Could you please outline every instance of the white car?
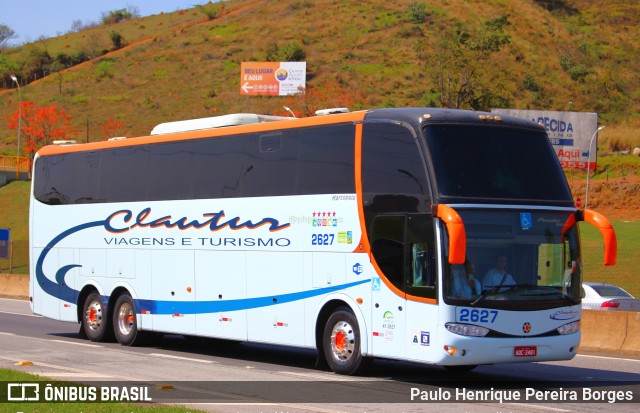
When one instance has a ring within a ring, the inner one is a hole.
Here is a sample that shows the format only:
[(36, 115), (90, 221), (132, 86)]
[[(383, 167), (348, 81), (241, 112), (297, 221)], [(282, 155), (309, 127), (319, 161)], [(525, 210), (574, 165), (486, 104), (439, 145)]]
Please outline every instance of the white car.
[(597, 310), (639, 311), (640, 311), (640, 299), (634, 297), (626, 291), (619, 287), (613, 285), (589, 282), (585, 282), (582, 286), (582, 309)]

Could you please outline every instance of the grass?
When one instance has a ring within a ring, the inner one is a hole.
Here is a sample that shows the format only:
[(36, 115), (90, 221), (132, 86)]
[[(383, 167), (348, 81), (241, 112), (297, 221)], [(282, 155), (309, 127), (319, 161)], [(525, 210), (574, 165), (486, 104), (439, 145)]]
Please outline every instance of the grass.
[[(129, 413), (133, 412), (150, 413), (173, 413), (196, 412), (203, 412), (195, 409), (177, 406), (143, 405), (139, 404), (121, 403), (29, 403), (17, 403), (0, 403), (0, 413), (32, 412), (43, 413), (47, 412), (54, 413), (79, 413), (83, 412), (102, 413)], [(45, 381), (50, 382), (55, 381), (44, 377), (7, 369), (0, 369), (0, 381), (7, 382), (22, 382)]]
[(28, 240), (28, 220), (29, 200), (30, 182), (24, 181), (13, 181), (6, 185), (0, 188), (0, 228), (11, 228), (11, 238), (15, 240)]
[(617, 264), (606, 268), (603, 264), (604, 250), (602, 238), (599, 232), (594, 226), (584, 223), (580, 223), (580, 229), (582, 250), (584, 281), (599, 282), (618, 285), (636, 297), (640, 297), (640, 285), (636, 279), (640, 268), (640, 261), (637, 251), (640, 241), (640, 222), (622, 221), (612, 221), (616, 233), (618, 245)]
[[(602, 151), (599, 155), (597, 161), (597, 166), (596, 171), (591, 173), (591, 179), (625, 178), (631, 176), (640, 176), (640, 157), (632, 154), (619, 154)], [(575, 179), (586, 180), (586, 170), (572, 170), (566, 169), (565, 172), (569, 181)]]

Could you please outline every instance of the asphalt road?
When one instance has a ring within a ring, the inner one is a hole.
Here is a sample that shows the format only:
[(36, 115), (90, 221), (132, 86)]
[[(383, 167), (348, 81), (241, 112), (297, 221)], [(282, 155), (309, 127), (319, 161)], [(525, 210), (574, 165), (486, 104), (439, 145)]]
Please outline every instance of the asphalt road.
[[(640, 405), (640, 360), (580, 354), (572, 361), (482, 366), (469, 373), (453, 373), (439, 367), (400, 362), (376, 360), (365, 377), (344, 377), (316, 368), (314, 351), (262, 345), (211, 340), (185, 339), (180, 336), (169, 336), (146, 347), (123, 347), (116, 343), (93, 343), (81, 338), (76, 324), (59, 322), (32, 315), (26, 301), (0, 299), (0, 367), (29, 372), (56, 379), (99, 385), (109, 382), (125, 386), (147, 386), (154, 402), (175, 403), (214, 412), (416, 412), (431, 411), (446, 412), (599, 412), (610, 410), (617, 412), (637, 412)], [(597, 403), (582, 401), (584, 397), (601, 400)], [(34, 365), (17, 366), (26, 360)], [(617, 401), (632, 397), (631, 403)]]

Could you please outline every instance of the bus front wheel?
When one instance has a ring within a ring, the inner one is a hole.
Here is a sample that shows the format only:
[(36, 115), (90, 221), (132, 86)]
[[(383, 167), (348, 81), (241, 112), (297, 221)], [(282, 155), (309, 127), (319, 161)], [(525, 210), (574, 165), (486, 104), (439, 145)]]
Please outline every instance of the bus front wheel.
[(360, 332), (357, 320), (353, 312), (349, 309), (342, 307), (336, 310), (327, 320), (324, 330), (322, 343), (324, 355), (329, 366), (335, 373), (349, 375), (355, 374), (361, 370), (365, 365), (365, 360), (360, 351), (361, 343)]
[(116, 302), (113, 312), (113, 327), (114, 333), (118, 342), (123, 345), (130, 346), (140, 344), (143, 334), (137, 327), (137, 320), (134, 301), (130, 295), (125, 293), (119, 296)]
[(83, 310), (82, 325), (86, 335), (91, 341), (98, 342), (105, 341), (109, 334), (109, 325), (107, 312), (101, 296), (96, 292), (89, 294), (83, 304)]

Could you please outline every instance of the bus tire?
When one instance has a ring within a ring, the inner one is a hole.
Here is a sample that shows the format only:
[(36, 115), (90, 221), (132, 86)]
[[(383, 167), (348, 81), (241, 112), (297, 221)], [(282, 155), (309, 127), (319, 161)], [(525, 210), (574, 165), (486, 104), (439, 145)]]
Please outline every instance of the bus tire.
[(132, 346), (139, 344), (143, 341), (143, 332), (139, 331), (137, 327), (137, 319), (134, 301), (128, 293), (124, 293), (117, 298), (113, 311), (113, 328), (116, 339), (121, 345)]
[(361, 339), (359, 327), (356, 317), (351, 310), (345, 307), (340, 307), (333, 312), (326, 322), (323, 335), (322, 344), (324, 355), (327, 363), (333, 372), (340, 374), (351, 375), (358, 373), (361, 369), (365, 367), (366, 361), (361, 353)]
[(87, 296), (83, 304), (82, 327), (88, 339), (95, 342), (101, 342), (106, 340), (110, 334), (110, 325), (107, 312), (101, 296), (96, 291)]

